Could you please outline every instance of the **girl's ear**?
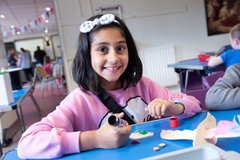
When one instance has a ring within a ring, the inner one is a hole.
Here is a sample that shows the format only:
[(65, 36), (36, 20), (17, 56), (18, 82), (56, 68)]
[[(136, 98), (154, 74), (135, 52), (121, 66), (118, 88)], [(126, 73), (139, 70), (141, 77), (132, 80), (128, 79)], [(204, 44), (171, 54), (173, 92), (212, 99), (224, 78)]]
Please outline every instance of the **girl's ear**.
[(236, 46), (239, 46), (240, 44), (240, 40), (236, 38), (235, 40)]

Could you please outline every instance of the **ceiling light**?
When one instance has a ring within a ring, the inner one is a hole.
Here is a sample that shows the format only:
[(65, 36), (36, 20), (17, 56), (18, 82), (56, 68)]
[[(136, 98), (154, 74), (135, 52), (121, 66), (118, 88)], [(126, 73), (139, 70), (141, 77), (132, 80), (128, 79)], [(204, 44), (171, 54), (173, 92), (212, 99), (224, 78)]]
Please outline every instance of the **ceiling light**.
[(49, 20), (47, 19), (46, 18), (45, 23), (49, 23)]
[(48, 28), (45, 28), (44, 31), (46, 33), (48, 33)]
[(12, 25), (10, 26), (12, 30), (13, 29), (16, 28)]
[(46, 7), (45, 9), (46, 11), (50, 11), (52, 9), (50, 7)]
[(2, 19), (6, 18), (5, 17), (5, 15), (1, 14), (0, 17)]

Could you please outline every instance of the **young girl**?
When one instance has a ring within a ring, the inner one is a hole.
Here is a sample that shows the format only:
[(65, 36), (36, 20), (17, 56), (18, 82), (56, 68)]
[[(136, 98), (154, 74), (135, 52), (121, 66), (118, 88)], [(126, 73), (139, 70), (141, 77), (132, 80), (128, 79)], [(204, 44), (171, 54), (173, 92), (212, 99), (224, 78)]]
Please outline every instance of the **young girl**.
[(20, 158), (50, 158), (59, 157), (65, 154), (75, 153), (98, 148), (116, 148), (122, 146), (129, 137), (131, 130), (131, 126), (125, 123), (123, 126), (112, 126), (106, 122), (108, 118), (112, 113), (103, 103), (98, 96), (105, 90), (123, 109), (122, 113), (116, 114), (119, 118), (123, 118), (125, 113), (134, 123), (140, 123), (148, 120), (150, 116), (158, 118), (173, 116), (179, 116), (179, 118), (186, 118), (202, 111), (199, 103), (195, 98), (184, 94), (175, 94), (147, 78), (142, 76), (142, 65), (133, 39), (125, 23), (120, 19), (111, 14), (93, 16), (83, 23), (80, 27), (79, 47), (73, 63), (73, 67), (72, 71), (74, 80), (78, 83), (79, 87), (71, 92), (60, 104), (53, 112), (39, 122), (32, 125), (22, 136), (19, 142), (18, 149), (18, 154)]
[(52, 67), (51, 60), (50, 56), (46, 55), (44, 58), (44, 66), (43, 66), (46, 72), (50, 75), (52, 75)]

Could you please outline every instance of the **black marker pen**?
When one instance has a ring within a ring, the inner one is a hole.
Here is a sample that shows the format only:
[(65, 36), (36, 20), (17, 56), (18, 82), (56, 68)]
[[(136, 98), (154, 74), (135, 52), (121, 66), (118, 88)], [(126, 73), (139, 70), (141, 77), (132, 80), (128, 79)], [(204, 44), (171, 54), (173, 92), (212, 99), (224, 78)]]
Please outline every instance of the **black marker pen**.
[(108, 123), (111, 125), (115, 126), (119, 126), (122, 125), (122, 120), (116, 116), (115, 115), (111, 115), (108, 119)]

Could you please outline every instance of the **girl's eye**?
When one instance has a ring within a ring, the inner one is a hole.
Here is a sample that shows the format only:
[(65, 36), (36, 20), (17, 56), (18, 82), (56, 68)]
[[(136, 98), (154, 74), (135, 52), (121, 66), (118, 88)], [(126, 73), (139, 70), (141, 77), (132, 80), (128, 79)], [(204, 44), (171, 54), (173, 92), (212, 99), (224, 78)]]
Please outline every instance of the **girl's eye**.
[(108, 53), (108, 48), (104, 47), (100, 47), (99, 49), (98, 47), (98, 51), (102, 53)]
[(126, 47), (124, 46), (119, 46), (118, 48), (117, 46), (117, 51), (120, 52), (120, 53), (125, 51), (126, 49)]

